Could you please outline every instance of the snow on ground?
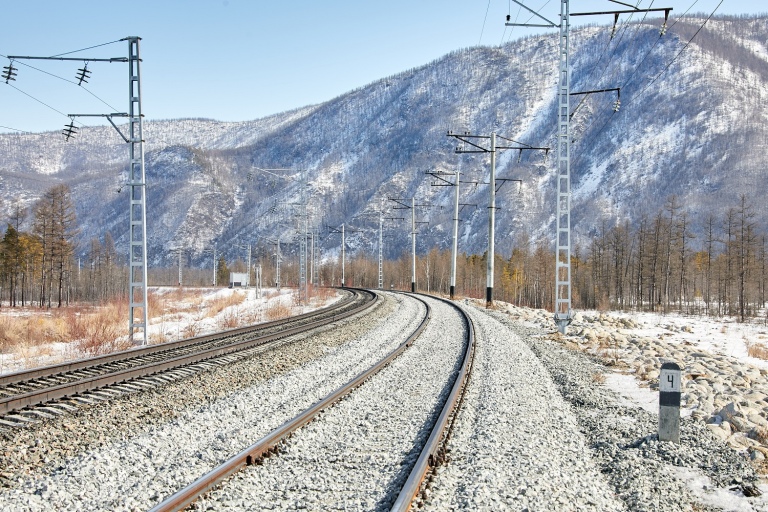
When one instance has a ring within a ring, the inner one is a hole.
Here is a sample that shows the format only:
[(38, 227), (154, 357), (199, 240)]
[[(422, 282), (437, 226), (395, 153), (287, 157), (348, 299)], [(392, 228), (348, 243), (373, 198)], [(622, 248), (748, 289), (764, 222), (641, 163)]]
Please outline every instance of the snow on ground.
[[(276, 319), (277, 308), (288, 315), (294, 316), (330, 305), (342, 297), (335, 292), (322, 299), (315, 297), (310, 300), (308, 305), (301, 305), (295, 296), (296, 290), (285, 288), (278, 290), (274, 288), (264, 288), (259, 296), (256, 289), (152, 287), (147, 289), (150, 296), (150, 317), (147, 335), (150, 343), (168, 342)], [(19, 348), (6, 353), (0, 353), (0, 374), (10, 373), (32, 367), (47, 366), (88, 356), (78, 350), (75, 343), (58, 342)], [(30, 312), (12, 311), (4, 307), (4, 315), (19, 316)], [(127, 334), (118, 340), (127, 342)], [(124, 323), (127, 332), (128, 320), (126, 316)]]
[[(580, 323), (584, 317), (596, 319), (602, 316), (631, 320), (635, 326), (625, 329), (619, 329), (618, 333), (665, 340), (667, 343), (690, 346), (707, 353), (729, 356), (747, 365), (751, 365), (764, 370), (768, 370), (768, 360), (748, 356), (748, 346), (753, 344), (768, 348), (768, 326), (763, 319), (754, 319), (750, 322), (740, 323), (735, 318), (727, 317), (694, 316), (675, 313), (625, 312), (601, 312), (594, 310), (580, 310), (574, 313), (574, 324)], [(650, 411), (658, 412), (658, 392), (647, 389), (647, 383), (642, 387), (634, 376), (619, 372), (607, 376), (606, 383), (633, 403)], [(555, 330), (555, 323), (551, 320), (552, 314), (542, 310), (515, 307), (510, 305), (516, 310), (529, 309), (528, 320), (524, 316), (520, 319), (523, 323), (540, 327), (549, 327), (551, 332)], [(569, 335), (576, 329), (569, 327)], [(542, 323), (541, 318), (546, 318), (548, 322)]]
[[(732, 357), (743, 363), (755, 366), (762, 369), (768, 369), (768, 361), (748, 356), (748, 345), (752, 343), (767, 346), (768, 328), (763, 322), (741, 323), (732, 318), (682, 315), (677, 313), (666, 314), (642, 312), (610, 312), (611, 317), (630, 319), (638, 326), (630, 331), (639, 336), (662, 339), (670, 343), (693, 346), (702, 351)], [(618, 373), (606, 375), (606, 385), (626, 398), (630, 402), (651, 412), (658, 413), (658, 392), (650, 390), (645, 383), (641, 383), (632, 374)], [(600, 312), (589, 310), (578, 312), (583, 316), (599, 317)], [(690, 415), (691, 410), (685, 408), (680, 411), (682, 416)]]
[[(683, 315), (675, 313), (666, 314), (641, 312), (637, 313), (627, 313), (613, 312), (609, 315), (619, 318), (629, 318), (639, 325), (633, 332), (641, 336), (662, 338), (671, 343), (689, 344), (697, 347), (702, 351), (734, 357), (740, 361), (764, 369), (768, 369), (768, 361), (748, 356), (748, 344), (753, 343), (768, 347), (768, 326), (765, 319), (754, 319), (750, 322), (741, 323), (730, 317), (712, 317)], [(597, 311), (584, 311), (583, 315), (598, 316)]]
[[(658, 372), (637, 371), (646, 365), (648, 359), (657, 359), (666, 346), (669, 353), (662, 360), (678, 359), (681, 353), (690, 354), (686, 359), (692, 367), (707, 361), (720, 361), (722, 365), (708, 365), (709, 374), (697, 378), (698, 369), (683, 365), (683, 374), (692, 380), (684, 379), (683, 395), (690, 394), (688, 402), (681, 410), (681, 416), (691, 416), (707, 423), (707, 427), (724, 442), (753, 461), (764, 475), (767, 468), (768, 448), (753, 436), (755, 429), (764, 424), (768, 409), (758, 395), (765, 392), (765, 383), (768, 376), (768, 361), (748, 356), (749, 345), (766, 346), (768, 328), (761, 318), (741, 324), (732, 318), (692, 316), (673, 314), (577, 311), (565, 337), (555, 333), (556, 328), (550, 312), (519, 307), (499, 302), (497, 308), (509, 314), (513, 319), (541, 331), (543, 337), (555, 339), (572, 348), (585, 351), (606, 361), (604, 385), (623, 398), (623, 405), (642, 408), (654, 414), (659, 412), (659, 397), (656, 383)], [(758, 498), (746, 498), (740, 490), (719, 489), (697, 471), (677, 468), (675, 472), (707, 506), (728, 511), (768, 510), (768, 484), (765, 480), (757, 486), (763, 494)], [(695, 396), (693, 389), (708, 381), (718, 383), (709, 387), (715, 403), (711, 411), (702, 410), (702, 401)], [(725, 400), (737, 411), (733, 417), (722, 417), (719, 400)], [(747, 384), (734, 384), (743, 375), (748, 375)], [(728, 423), (728, 433), (722, 433), (718, 427)], [(646, 340), (658, 340), (655, 346)]]

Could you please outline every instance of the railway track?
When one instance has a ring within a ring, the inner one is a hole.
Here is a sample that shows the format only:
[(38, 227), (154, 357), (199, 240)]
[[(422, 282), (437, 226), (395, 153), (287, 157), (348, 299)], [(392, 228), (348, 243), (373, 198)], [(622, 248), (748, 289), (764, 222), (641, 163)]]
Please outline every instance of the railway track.
[[(294, 317), (194, 338), (144, 347), (102, 356), (0, 376), (0, 425), (7, 427), (20, 426), (72, 410), (77, 404), (109, 399), (115, 395), (139, 391), (214, 366), (228, 363), (237, 358), (276, 343), (283, 338), (315, 329), (361, 312), (372, 306), (377, 298), (375, 294), (364, 290), (348, 289), (346, 297), (332, 306)], [(166, 377), (163, 372), (175, 372)]]
[[(226, 480), (246, 467), (263, 464), (266, 459), (278, 452), (287, 438), (312, 421), (323, 411), (349, 394), (392, 362), (417, 340), (427, 327), (432, 316), (431, 309), (427, 301), (418, 298), (425, 306), (426, 314), (420, 324), (403, 343), (375, 364), (265, 436), (260, 440), (218, 466), (155, 506), (153, 512), (182, 510), (195, 502), (202, 495), (224, 484)], [(411, 466), (406, 478), (398, 479), (400, 487), (391, 510), (408, 510), (415, 497), (420, 493), (426, 480), (430, 479), (430, 471), (444, 460), (444, 444), (470, 374), (474, 348), (473, 322), (462, 310), (448, 301), (442, 301), (459, 311), (465, 331), (465, 337), (459, 358), (455, 365), (458, 369), (445, 379), (450, 382), (444, 384), (445, 393), (441, 393), (441, 402), (437, 407), (438, 413), (420, 428), (429, 432), (419, 451), (416, 461)]]

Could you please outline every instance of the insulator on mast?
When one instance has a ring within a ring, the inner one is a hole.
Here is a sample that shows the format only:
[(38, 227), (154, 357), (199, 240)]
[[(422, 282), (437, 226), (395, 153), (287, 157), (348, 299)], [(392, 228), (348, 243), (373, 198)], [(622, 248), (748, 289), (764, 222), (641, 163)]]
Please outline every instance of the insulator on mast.
[(3, 69), (2, 79), (4, 79), (7, 84), (11, 81), (15, 81), (15, 79), (17, 68), (14, 68), (11, 61), (7, 67), (6, 65)]
[(67, 141), (76, 134), (78, 130), (77, 129), (74, 125), (74, 118), (71, 118), (71, 120), (69, 124), (65, 126), (64, 131), (63, 129), (62, 133), (65, 137)]
[(91, 72), (87, 67), (87, 61), (82, 68), (78, 69), (76, 76), (76, 78), (78, 81), (77, 86), (81, 86), (83, 82), (88, 83), (87, 78), (90, 78)]

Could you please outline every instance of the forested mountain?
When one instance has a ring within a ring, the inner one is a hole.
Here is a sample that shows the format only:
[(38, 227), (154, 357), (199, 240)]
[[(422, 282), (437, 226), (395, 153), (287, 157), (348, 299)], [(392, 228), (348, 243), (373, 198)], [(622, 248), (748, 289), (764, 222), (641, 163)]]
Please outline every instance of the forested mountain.
[[(463, 172), (462, 196), (461, 251), (483, 253), (487, 242), (488, 155), (455, 153), (456, 143), (446, 132), (498, 135), (550, 151), (500, 151), (497, 161), (497, 176), (522, 181), (503, 184), (497, 198), (497, 251), (507, 256), (520, 241), (554, 240), (557, 37), (553, 34), (518, 39), (499, 47), (481, 47), (459, 50), (425, 66), (382, 79), (326, 102), (254, 121), (231, 123), (197, 119), (145, 121), (149, 258), (152, 265), (170, 263), (173, 249), (183, 248), (194, 262), (200, 262), (214, 245), (227, 256), (244, 255), (241, 244), (256, 243), (264, 249), (269, 238), (290, 239), (297, 225), (295, 205), (300, 199), (301, 168), (308, 172), (310, 223), (316, 227), (347, 225), (350, 250), (372, 252), (378, 237), (378, 210), (388, 210), (388, 217), (405, 217), (388, 198), (417, 198), (417, 220), (430, 222), (420, 228), (419, 251), (450, 246), (453, 188), (434, 186), (428, 171)], [(706, 215), (721, 215), (739, 205), (742, 194), (753, 204), (758, 222), (768, 220), (767, 181), (761, 178), (768, 131), (768, 46), (768, 17), (714, 17), (702, 28), (704, 17), (675, 22), (662, 37), (659, 20), (621, 25), (612, 39), (610, 26), (589, 26), (572, 31), (572, 91), (621, 87), (621, 108), (614, 113), (615, 92), (573, 97), (573, 223), (577, 241), (606, 227), (656, 214), (673, 194), (688, 213), (693, 232), (704, 232)], [(0, 185), (3, 213), (8, 219), (17, 204), (29, 206), (54, 184), (70, 185), (80, 227), (80, 253), (86, 253), (89, 241), (110, 232), (119, 251), (127, 252), (128, 199), (125, 187), (129, 151), (112, 127), (84, 128), (69, 142), (59, 133), (0, 134)], [(397, 256), (407, 249), (407, 221), (387, 221), (386, 255)], [(290, 181), (254, 168), (292, 168)], [(338, 251), (339, 236), (322, 237), (326, 251)]]

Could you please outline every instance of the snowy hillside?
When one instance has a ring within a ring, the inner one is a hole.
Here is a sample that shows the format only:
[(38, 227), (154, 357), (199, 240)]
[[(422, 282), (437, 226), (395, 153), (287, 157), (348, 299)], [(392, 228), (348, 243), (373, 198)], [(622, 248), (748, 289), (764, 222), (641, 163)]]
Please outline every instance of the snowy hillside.
[[(232, 258), (244, 242), (265, 244), (268, 237), (289, 240), (297, 224), (293, 203), (300, 201), (300, 169), (308, 169), (311, 223), (315, 226), (348, 224), (350, 250), (372, 252), (377, 238), (377, 210), (394, 207), (388, 197), (411, 198), (433, 207), (417, 209), (417, 220), (430, 222), (419, 242), (418, 251), (449, 246), (452, 188), (432, 186), (426, 171), (461, 171), (466, 181), (460, 202), (475, 205), (463, 208), (461, 251), (483, 253), (486, 243), (488, 155), (455, 153), (456, 142), (445, 133), (498, 134), (533, 146), (553, 148), (546, 158), (542, 151), (498, 153), (497, 176), (522, 180), (522, 186), (509, 182), (498, 191), (497, 250), (506, 255), (521, 237), (553, 239), (557, 36), (549, 35), (516, 40), (503, 46), (461, 49), (427, 65), (388, 77), (320, 104), (248, 122), (230, 123), (196, 119), (145, 121), (150, 259), (154, 265), (169, 261), (171, 249), (184, 248), (199, 262), (213, 245)], [(677, 194), (693, 219), (736, 206), (741, 193), (752, 199), (760, 221), (768, 220), (765, 180), (759, 180), (768, 130), (768, 85), (768, 18), (715, 18), (685, 47), (705, 20), (688, 18), (675, 24), (660, 38), (658, 21), (621, 26), (612, 40), (610, 27), (585, 27), (572, 32), (572, 91), (621, 87), (621, 110), (613, 112), (615, 93), (573, 97), (573, 224), (580, 237), (593, 232), (602, 224), (656, 213), (670, 195)], [(127, 193), (118, 193), (126, 180), (127, 147), (110, 126), (83, 129), (68, 143), (58, 132), (32, 135), (0, 135), (0, 188), (3, 196), (30, 204), (54, 183), (67, 182), (73, 190), (84, 242), (110, 231), (120, 249), (127, 248)], [(390, 221), (386, 254), (396, 257), (408, 246), (405, 221)], [(288, 181), (253, 168), (295, 168)], [(326, 250), (338, 250), (338, 235), (323, 239)], [(1, 206), (7, 214), (14, 205), (8, 198)]]

